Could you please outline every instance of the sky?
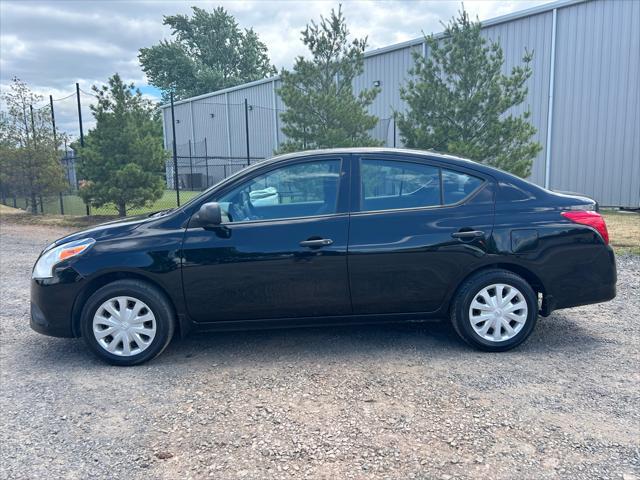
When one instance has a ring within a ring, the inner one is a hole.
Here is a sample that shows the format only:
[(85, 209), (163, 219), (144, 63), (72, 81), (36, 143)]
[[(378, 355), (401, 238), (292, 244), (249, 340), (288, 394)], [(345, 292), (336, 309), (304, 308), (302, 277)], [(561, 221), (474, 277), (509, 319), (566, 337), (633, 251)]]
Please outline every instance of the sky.
[[(4, 91), (14, 75), (29, 84), (32, 90), (43, 96), (42, 106), (46, 105), (49, 95), (53, 95), (58, 128), (76, 136), (77, 132), (77, 108), (74, 97), (58, 100), (74, 93), (76, 81), (83, 92), (91, 93), (91, 86), (103, 84), (116, 71), (127, 81), (134, 82), (144, 94), (159, 99), (159, 90), (148, 84), (137, 60), (138, 49), (156, 44), (162, 39), (170, 39), (170, 30), (162, 25), (163, 15), (188, 14), (192, 5), (208, 9), (222, 6), (236, 18), (241, 27), (254, 29), (268, 48), (271, 61), (279, 69), (291, 67), (296, 56), (306, 54), (299, 33), (311, 19), (318, 20), (340, 4), (332, 0), (300, 1), (295, 0), (171, 1), (78, 0), (70, 1), (0, 0), (0, 89)], [(458, 0), (424, 0), (360, 1), (342, 0), (342, 6), (352, 37), (368, 37), (369, 49), (375, 49), (441, 31), (441, 24), (455, 15), (461, 4)], [(549, 0), (471, 0), (463, 4), (470, 14), (484, 20), (545, 3)], [(81, 98), (85, 131), (94, 125), (88, 106), (94, 98), (84, 93)]]

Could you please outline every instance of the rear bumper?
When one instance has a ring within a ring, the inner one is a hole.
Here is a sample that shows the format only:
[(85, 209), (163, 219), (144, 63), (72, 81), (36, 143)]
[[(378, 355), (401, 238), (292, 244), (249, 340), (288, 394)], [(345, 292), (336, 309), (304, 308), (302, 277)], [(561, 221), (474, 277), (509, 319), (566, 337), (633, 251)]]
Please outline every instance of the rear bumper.
[(571, 263), (564, 263), (565, 267), (561, 275), (556, 275), (550, 283), (545, 282), (546, 291), (544, 308), (546, 315), (554, 310), (604, 302), (615, 298), (616, 292), (617, 273), (614, 253), (610, 246), (601, 245), (597, 248), (589, 249), (589, 253), (580, 258), (567, 259)]

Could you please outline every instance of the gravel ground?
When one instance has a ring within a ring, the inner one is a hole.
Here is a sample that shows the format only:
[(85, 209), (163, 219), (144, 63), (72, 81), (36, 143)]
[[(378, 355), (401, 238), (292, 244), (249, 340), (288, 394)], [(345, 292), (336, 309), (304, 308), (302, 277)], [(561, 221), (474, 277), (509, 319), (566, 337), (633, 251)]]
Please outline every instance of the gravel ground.
[(287, 330), (199, 335), (175, 342), (152, 363), (134, 368), (109, 367), (95, 360), (80, 340), (47, 338), (28, 328), (28, 287), (31, 266), (42, 246), (65, 233), (61, 229), (3, 224), (1, 228), (1, 455), (1, 478), (292, 478), (609, 478), (640, 479), (640, 256), (618, 257), (619, 295), (613, 302), (558, 312), (541, 321), (529, 341), (515, 351), (499, 354), (478, 353), (459, 343), (447, 323)]

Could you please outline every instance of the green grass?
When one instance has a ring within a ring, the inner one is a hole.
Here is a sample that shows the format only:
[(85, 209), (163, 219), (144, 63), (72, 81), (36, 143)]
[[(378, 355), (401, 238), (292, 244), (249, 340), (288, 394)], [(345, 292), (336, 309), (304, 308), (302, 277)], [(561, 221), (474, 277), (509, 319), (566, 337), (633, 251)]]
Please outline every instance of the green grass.
[[(160, 199), (145, 207), (128, 210), (127, 215), (136, 215), (176, 207), (177, 203), (176, 195), (175, 191), (170, 190), (166, 190)], [(76, 195), (63, 195), (64, 214), (77, 216), (86, 215), (86, 207), (82, 199)], [(60, 197), (53, 197), (43, 198), (43, 209), (45, 214), (57, 215), (61, 214), (60, 201)], [(99, 208), (90, 207), (91, 215), (112, 216), (117, 216), (118, 213), (115, 205), (106, 205)], [(180, 191), (180, 200), (182, 205), (200, 193), (199, 191)], [(17, 207), (25, 209), (25, 200), (18, 198)], [(12, 200), (7, 198), (7, 203), (12, 207)]]

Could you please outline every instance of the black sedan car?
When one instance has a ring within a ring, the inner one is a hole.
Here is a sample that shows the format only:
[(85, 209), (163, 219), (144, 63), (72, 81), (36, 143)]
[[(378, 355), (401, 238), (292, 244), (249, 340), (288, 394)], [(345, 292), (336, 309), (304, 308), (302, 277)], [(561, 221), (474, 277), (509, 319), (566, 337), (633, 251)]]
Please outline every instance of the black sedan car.
[(34, 266), (31, 290), (31, 328), (43, 334), (64, 337), (83, 337), (90, 349), (107, 362), (118, 365), (136, 365), (160, 354), (175, 334), (183, 336), (192, 331), (348, 324), (449, 318), (458, 335), (471, 346), (488, 351), (505, 351), (519, 345), (531, 334), (539, 314), (545, 316), (557, 309), (611, 300), (615, 296), (616, 266), (605, 223), (592, 199), (550, 192), (502, 171), (467, 160), (427, 152), (393, 149), (334, 149), (279, 156), (246, 169), (222, 181), (178, 209), (109, 223), (69, 235), (45, 248)]

